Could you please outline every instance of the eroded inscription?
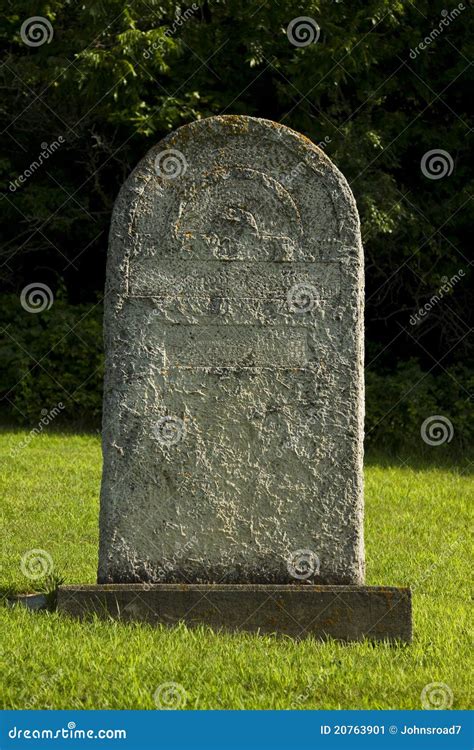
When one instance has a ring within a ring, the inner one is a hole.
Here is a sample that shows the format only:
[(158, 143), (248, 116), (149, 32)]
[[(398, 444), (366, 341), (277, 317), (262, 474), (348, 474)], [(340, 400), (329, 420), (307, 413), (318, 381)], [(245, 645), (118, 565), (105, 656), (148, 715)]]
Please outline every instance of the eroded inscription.
[(317, 562), (311, 580), (330, 583), (361, 583), (363, 579), (362, 492), (363, 383), (362, 324), (363, 264), (357, 210), (346, 182), (324, 154), (300, 135), (280, 125), (252, 118), (218, 117), (187, 125), (150, 151), (122, 188), (114, 212), (107, 272), (106, 321), (106, 374), (104, 404), (104, 468), (101, 501), (100, 581), (152, 581), (165, 581), (286, 583), (294, 580), (296, 551)]

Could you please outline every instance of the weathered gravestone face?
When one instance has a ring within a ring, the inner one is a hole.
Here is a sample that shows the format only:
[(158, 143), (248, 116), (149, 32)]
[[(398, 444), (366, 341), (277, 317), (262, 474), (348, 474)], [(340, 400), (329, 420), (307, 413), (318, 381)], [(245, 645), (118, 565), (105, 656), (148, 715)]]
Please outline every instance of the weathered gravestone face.
[(288, 583), (306, 579), (323, 583), (362, 583), (364, 570), (362, 472), (363, 408), (363, 263), (357, 210), (347, 183), (323, 152), (298, 133), (272, 122), (245, 117), (214, 117), (180, 128), (151, 150), (123, 186), (114, 209), (108, 262), (105, 317), (106, 365), (103, 436), (104, 466), (101, 505), (99, 582), (155, 582)]

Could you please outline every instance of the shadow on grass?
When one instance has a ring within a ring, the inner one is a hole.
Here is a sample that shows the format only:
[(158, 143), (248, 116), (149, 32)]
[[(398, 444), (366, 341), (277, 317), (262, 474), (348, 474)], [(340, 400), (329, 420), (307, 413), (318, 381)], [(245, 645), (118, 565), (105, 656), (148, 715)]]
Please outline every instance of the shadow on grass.
[[(464, 475), (470, 475), (474, 473), (474, 451), (465, 450), (451, 444), (445, 444), (437, 446), (422, 445), (418, 442), (412, 446), (404, 444), (396, 448), (388, 446), (376, 447), (372, 445), (365, 446), (364, 464), (368, 467), (393, 468), (406, 468), (418, 471), (437, 468), (450, 471)], [(59, 437), (94, 437), (100, 440), (101, 436), (101, 428), (96, 424), (56, 422), (43, 430), (41, 434)], [(20, 426), (8, 419), (2, 419), (0, 425), (0, 435), (8, 433), (20, 435), (32, 431), (36, 426)]]
[[(49, 611), (54, 611), (57, 607), (58, 587), (65, 583), (65, 578), (62, 574), (52, 573), (37, 581), (30, 587), (32, 591), (27, 591), (23, 592), (13, 585), (9, 585), (0, 587), (0, 605), (7, 606), (12, 606), (16, 604), (24, 606), (28, 609), (41, 611), (45, 609)], [(43, 598), (41, 605), (37, 605), (36, 600)], [(31, 601), (31, 606), (28, 605)]]
[(405, 468), (417, 471), (439, 469), (462, 475), (472, 475), (474, 471), (474, 452), (457, 452), (450, 446), (426, 446), (426, 449), (410, 449), (405, 446), (398, 451), (371, 448), (367, 450), (364, 460), (365, 467), (392, 468)]
[[(101, 430), (100, 425), (94, 425), (83, 423), (79, 423), (55, 422), (42, 429), (39, 434), (43, 435), (58, 436), (76, 436), (83, 437), (87, 436), (100, 438), (101, 434)], [(0, 435), (9, 434), (22, 434), (31, 432), (38, 428), (38, 424), (30, 425), (20, 425), (7, 419), (3, 415), (3, 419), (0, 415)]]

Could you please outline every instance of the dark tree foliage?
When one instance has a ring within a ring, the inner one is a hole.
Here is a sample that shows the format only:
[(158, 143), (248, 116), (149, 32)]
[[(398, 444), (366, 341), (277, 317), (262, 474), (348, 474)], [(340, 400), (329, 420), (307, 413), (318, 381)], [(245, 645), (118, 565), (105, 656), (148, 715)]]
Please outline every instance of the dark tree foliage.
[[(110, 213), (120, 185), (147, 149), (171, 130), (187, 122), (215, 114), (246, 114), (274, 119), (300, 131), (322, 147), (349, 180), (360, 210), (366, 258), (366, 322), (369, 437), (404, 438), (405, 429), (419, 430), (420, 417), (446, 410), (466, 437), (470, 422), (465, 416), (470, 394), (469, 346), (470, 228), (473, 219), (471, 156), (469, 149), (473, 32), (472, 9), (468, 0), (451, 6), (443, 0), (331, 0), (300, 2), (289, 0), (209, 0), (183, 5), (168, 1), (62, 0), (40, 3), (4, 1), (5, 16), (0, 28), (5, 60), (0, 70), (2, 137), (1, 161), (3, 314), (6, 331), (1, 345), (6, 364), (0, 385), (8, 408), (34, 423), (41, 407), (61, 399), (58, 382), (68, 395), (68, 417), (85, 419), (99, 415), (101, 370), (100, 311)], [(54, 291), (55, 305), (37, 315), (26, 313), (19, 304), (22, 288), (33, 282), (45, 283)], [(312, 17), (321, 29), (318, 41), (301, 48), (290, 43), (286, 31), (289, 21), (298, 16)], [(52, 24), (52, 40), (32, 47), (22, 39), (21, 24), (31, 16), (42, 16)], [(441, 149), (449, 154), (452, 171), (438, 180), (425, 175), (420, 163), (427, 152)], [(45, 149), (48, 155), (39, 166), (31, 168)], [(428, 313), (415, 316), (428, 303)]]

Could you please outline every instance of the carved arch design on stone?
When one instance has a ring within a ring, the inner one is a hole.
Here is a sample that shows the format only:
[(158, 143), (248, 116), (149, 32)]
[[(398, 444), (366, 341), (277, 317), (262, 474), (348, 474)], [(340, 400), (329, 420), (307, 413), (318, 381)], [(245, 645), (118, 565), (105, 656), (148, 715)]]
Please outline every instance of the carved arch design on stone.
[(200, 187), (192, 186), (180, 204), (178, 218), (175, 224), (175, 237), (182, 248), (189, 252), (190, 257), (203, 254), (223, 259), (238, 258), (250, 245), (253, 255), (244, 255), (247, 260), (292, 260), (301, 242), (303, 231), (300, 213), (296, 204), (288, 191), (271, 176), (261, 171), (243, 166), (235, 166), (228, 168), (216, 168), (208, 175)]

